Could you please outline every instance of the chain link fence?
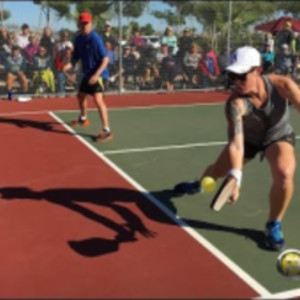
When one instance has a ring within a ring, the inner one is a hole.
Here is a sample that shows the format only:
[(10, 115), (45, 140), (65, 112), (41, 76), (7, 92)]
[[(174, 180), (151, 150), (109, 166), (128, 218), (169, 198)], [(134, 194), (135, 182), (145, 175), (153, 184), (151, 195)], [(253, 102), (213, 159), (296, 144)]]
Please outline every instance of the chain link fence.
[[(221, 89), (227, 85), (227, 81), (223, 71), (230, 61), (236, 47), (245, 44), (261, 47), (263, 34), (252, 29), (243, 30), (232, 32), (231, 23), (233, 2), (229, 1), (222, 1), (224, 24), (221, 31), (217, 26), (204, 26), (194, 17), (185, 17), (185, 24), (170, 26), (167, 22), (158, 19), (153, 24), (145, 23), (145, 20), (153, 20), (153, 12), (149, 8), (144, 12), (143, 17), (136, 20), (122, 15), (124, 1), (118, 1), (117, 13), (106, 21), (94, 28), (102, 37), (110, 59), (108, 68), (110, 76), (105, 82), (107, 93), (158, 92), (168, 92), (192, 90)], [(77, 30), (73, 22), (65, 22), (60, 29), (55, 25), (47, 24), (41, 28), (41, 21), (35, 26), (6, 26), (6, 22), (2, 21), (0, 47), (0, 97), (6, 99), (10, 89), (13, 94), (27, 94), (31, 96), (63, 96), (76, 93), (80, 79), (80, 65), (67, 73), (62, 72), (62, 66), (69, 61), (72, 54), (72, 44)], [(20, 47), (18, 55), (22, 56), (23, 60), (14, 65), (16, 58), (12, 59), (12, 54), (16, 49), (16, 45)], [(24, 77), (13, 71), (14, 67), (24, 69)], [(45, 58), (38, 60), (42, 65), (36, 65), (35, 55), (39, 55)], [(22, 32), (30, 37), (20, 37)], [(208, 18), (212, 12), (207, 11)], [(39, 21), (42, 15), (40, 11)]]

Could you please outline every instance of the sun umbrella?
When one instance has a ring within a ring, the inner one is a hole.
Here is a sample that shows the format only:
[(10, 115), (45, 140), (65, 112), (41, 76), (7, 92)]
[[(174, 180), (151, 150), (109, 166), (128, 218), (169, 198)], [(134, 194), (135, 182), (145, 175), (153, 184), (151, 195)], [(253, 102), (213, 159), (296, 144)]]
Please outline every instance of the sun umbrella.
[(293, 17), (281, 17), (281, 18), (268, 22), (261, 24), (258, 25), (254, 28), (257, 30), (263, 31), (265, 32), (269, 32), (273, 34), (274, 34), (278, 31), (282, 30), (283, 29), (286, 22), (290, 22), (292, 26), (292, 30), (296, 32), (300, 32), (300, 20), (292, 18)]

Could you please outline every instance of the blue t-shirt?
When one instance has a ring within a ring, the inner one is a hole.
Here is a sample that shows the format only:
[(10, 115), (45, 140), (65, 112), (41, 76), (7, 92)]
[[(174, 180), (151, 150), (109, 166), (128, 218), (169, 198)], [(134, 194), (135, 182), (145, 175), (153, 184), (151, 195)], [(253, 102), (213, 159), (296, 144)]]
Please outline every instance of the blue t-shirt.
[[(102, 63), (104, 57), (107, 57), (107, 53), (102, 39), (95, 31), (91, 31), (87, 36), (79, 35), (76, 37), (74, 50), (72, 56), (72, 62), (76, 62), (80, 59), (82, 63), (83, 78), (88, 78), (92, 76)], [(108, 69), (106, 68), (99, 77), (105, 78), (109, 77)]]

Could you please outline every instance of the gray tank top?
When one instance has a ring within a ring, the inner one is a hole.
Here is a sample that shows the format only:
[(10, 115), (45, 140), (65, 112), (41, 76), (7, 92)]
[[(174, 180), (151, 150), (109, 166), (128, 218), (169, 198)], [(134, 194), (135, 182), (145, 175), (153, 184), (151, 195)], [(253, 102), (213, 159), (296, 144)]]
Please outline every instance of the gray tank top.
[(246, 114), (243, 118), (245, 142), (259, 146), (264, 146), (283, 137), (292, 133), (293, 129), (290, 123), (290, 119), (288, 101), (280, 96), (267, 76), (262, 76), (267, 88), (267, 95), (268, 99), (263, 107), (257, 108), (253, 105), (248, 97), (242, 97), (247, 108), (246, 110)]

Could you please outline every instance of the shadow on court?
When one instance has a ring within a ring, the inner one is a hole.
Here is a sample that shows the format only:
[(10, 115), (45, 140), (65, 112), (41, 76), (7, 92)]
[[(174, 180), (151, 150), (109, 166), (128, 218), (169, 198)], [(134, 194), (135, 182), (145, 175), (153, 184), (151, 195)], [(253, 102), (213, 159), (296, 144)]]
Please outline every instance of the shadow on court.
[[(105, 239), (97, 237), (93, 237), (83, 240), (76, 241), (74, 240), (68, 241), (69, 246), (77, 253), (84, 256), (91, 257), (111, 253), (119, 250), (120, 244), (130, 242), (138, 242), (137, 233), (146, 238), (155, 238), (156, 233), (147, 228), (140, 217), (122, 204), (127, 202), (134, 203), (147, 218), (158, 222), (176, 225), (169, 217), (144, 197), (142, 193), (134, 190), (117, 188), (99, 188), (91, 189), (69, 188), (50, 189), (41, 191), (37, 191), (24, 187), (5, 187), (0, 189), (0, 193), (3, 200), (14, 200), (19, 199), (40, 201), (45, 200), (53, 204), (75, 212), (88, 219), (98, 223), (116, 232), (114, 239)], [(263, 232), (256, 230), (244, 228), (237, 228), (205, 222), (198, 220), (192, 220), (182, 219), (192, 227), (205, 230), (222, 231), (240, 235), (255, 242), (259, 248), (265, 249), (263, 244), (264, 238)], [(119, 215), (125, 221), (122, 225), (101, 214), (97, 213), (83, 205), (85, 203), (91, 203), (109, 208)], [(153, 196), (158, 199), (176, 215), (176, 209), (172, 203), (171, 199), (176, 196), (172, 190), (164, 190), (152, 192)]]
[(81, 134), (75, 133), (75, 134), (63, 129), (58, 129), (57, 127), (61, 128), (61, 124), (58, 122), (48, 121), (36, 121), (25, 119), (16, 118), (0, 117), (0, 123), (4, 123), (11, 124), (19, 128), (31, 128), (47, 132), (47, 133), (51, 132), (56, 133), (71, 135), (78, 135), (94, 139), (96, 137), (88, 134), (84, 134), (80, 133)]

